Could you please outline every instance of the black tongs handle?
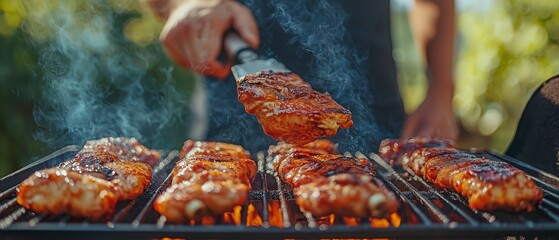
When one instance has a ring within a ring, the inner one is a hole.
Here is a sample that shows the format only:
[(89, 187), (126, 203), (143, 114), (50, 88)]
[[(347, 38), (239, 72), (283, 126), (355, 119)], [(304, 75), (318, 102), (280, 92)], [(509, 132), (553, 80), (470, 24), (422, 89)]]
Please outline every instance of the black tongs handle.
[(225, 51), (228, 57), (236, 63), (244, 63), (256, 60), (258, 57), (256, 50), (251, 47), (234, 31), (228, 31), (224, 38), (224, 45)]

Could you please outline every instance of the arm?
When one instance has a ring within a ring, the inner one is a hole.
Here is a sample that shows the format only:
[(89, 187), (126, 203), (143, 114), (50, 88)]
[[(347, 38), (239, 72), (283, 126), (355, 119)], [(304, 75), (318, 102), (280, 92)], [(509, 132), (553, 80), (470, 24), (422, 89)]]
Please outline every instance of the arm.
[(427, 75), (429, 80), (429, 86), (426, 98), (416, 111), (409, 115), (405, 123), (402, 133), (402, 137), (409, 137), (419, 135), (430, 135), (436, 137), (455, 139), (458, 134), (458, 130), (452, 108), (452, 102), (454, 91), (453, 76), (453, 72), (455, 29), (455, 18), (454, 1), (450, 0), (417, 0), (414, 7), (410, 13), (410, 22), (417, 47), (426, 64)]
[(169, 56), (180, 65), (201, 74), (224, 78), (228, 75), (230, 66), (217, 61), (218, 56), (221, 51), (222, 41), (224, 33), (231, 28), (235, 29), (248, 44), (255, 48), (259, 46), (259, 36), (257, 26), (253, 16), (249, 9), (234, 0), (144, 0), (155, 14), (166, 21), (160, 36), (160, 40)]

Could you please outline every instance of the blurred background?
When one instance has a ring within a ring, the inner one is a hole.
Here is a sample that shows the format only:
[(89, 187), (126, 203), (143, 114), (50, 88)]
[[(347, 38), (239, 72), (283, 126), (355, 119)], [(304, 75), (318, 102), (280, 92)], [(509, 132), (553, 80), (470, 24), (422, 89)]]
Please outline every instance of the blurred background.
[[(73, 93), (64, 82), (53, 81), (57, 76), (80, 77), (91, 75), (87, 68), (65, 69), (63, 65), (84, 60), (94, 66), (104, 59), (94, 53), (101, 48), (119, 61), (115, 62), (132, 64), (130, 75), (117, 75), (112, 67), (96, 67), (110, 76), (101, 75), (101, 91), (110, 91), (100, 104), (108, 105), (125, 101), (156, 111), (141, 114), (126, 112), (116, 114), (124, 119), (145, 118), (153, 119), (152, 123), (129, 131), (150, 131), (161, 137), (146, 144), (155, 148), (178, 148), (187, 135), (192, 118), (189, 114), (187, 100), (194, 90), (193, 74), (174, 65), (165, 56), (157, 40), (162, 25), (136, 0), (100, 0), (86, 5), (81, 1), (53, 0), (0, 0), (0, 178), (65, 145), (77, 143), (72, 139), (63, 137), (53, 138), (50, 131), (65, 132), (60, 126), (50, 125), (45, 119), (58, 117), (55, 112), (50, 112), (44, 101), (57, 98), (57, 90)], [(504, 152), (514, 135), (517, 123), (525, 104), (536, 87), (545, 80), (559, 72), (559, 1), (533, 0), (457, 0), (458, 29), (455, 74), (456, 91), (453, 104), (461, 126), (460, 147), (485, 147)], [(395, 46), (393, 54), (397, 64), (399, 81), (407, 112), (413, 111), (425, 96), (426, 80), (421, 63), (415, 51), (408, 23), (407, 12), (413, 0), (393, 0), (393, 33)], [(82, 117), (95, 117), (92, 127), (119, 119), (96, 120), (103, 117), (94, 109), (71, 113), (78, 120)], [(73, 34), (62, 30), (67, 28), (89, 33), (86, 37), (62, 36), (77, 41), (67, 44), (52, 44), (60, 41), (60, 33)], [(71, 55), (78, 50), (83, 59), (51, 59), (50, 51)], [(132, 79), (129, 88), (110, 90), (115, 78)], [(89, 96), (77, 96), (64, 100), (64, 104), (83, 104)], [(128, 100), (119, 99), (119, 91), (132, 92)]]

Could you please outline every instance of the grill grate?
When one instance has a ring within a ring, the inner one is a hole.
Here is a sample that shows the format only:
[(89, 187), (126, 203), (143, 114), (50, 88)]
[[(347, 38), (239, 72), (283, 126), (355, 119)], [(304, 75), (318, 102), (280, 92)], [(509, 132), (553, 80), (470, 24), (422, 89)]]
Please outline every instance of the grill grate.
[(544, 191), (544, 202), (535, 212), (519, 214), (498, 211), (490, 212), (473, 211), (468, 207), (466, 199), (457, 193), (436, 188), (413, 173), (398, 166), (391, 166), (374, 153), (367, 156), (358, 152), (355, 156), (369, 158), (377, 170), (377, 175), (397, 196), (401, 204), (398, 212), (385, 219), (364, 219), (350, 218), (332, 215), (316, 219), (309, 212), (301, 212), (295, 202), (289, 185), (282, 182), (271, 170), (271, 161), (261, 152), (256, 154), (258, 173), (246, 204), (220, 216), (206, 218), (181, 225), (167, 224), (166, 219), (153, 210), (152, 204), (158, 194), (170, 185), (170, 174), (178, 158), (178, 151), (170, 151), (154, 169), (154, 179), (144, 194), (134, 200), (117, 203), (117, 210), (111, 219), (103, 223), (94, 223), (67, 215), (55, 215), (36, 214), (19, 206), (15, 200), (15, 189), (19, 183), (36, 170), (54, 166), (74, 155), (78, 146), (67, 146), (0, 180), (0, 236), (12, 239), (39, 238), (62, 238), (75, 237), (77, 233), (82, 238), (120, 238), (160, 238), (167, 237), (190, 238), (251, 238), (255, 239), (312, 238), (419, 238), (453, 237), (482, 238), (496, 238), (510, 236), (553, 238), (559, 235), (559, 178), (512, 158), (490, 151), (472, 150), (472, 152), (496, 161), (505, 161), (527, 172)]

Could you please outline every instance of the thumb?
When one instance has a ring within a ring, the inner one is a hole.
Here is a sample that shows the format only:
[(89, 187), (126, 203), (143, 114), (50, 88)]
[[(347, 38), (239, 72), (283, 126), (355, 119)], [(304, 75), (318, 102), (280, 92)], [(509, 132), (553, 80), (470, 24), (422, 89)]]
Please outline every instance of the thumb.
[(247, 43), (249, 45), (254, 48), (258, 48), (260, 41), (258, 29), (256, 22), (250, 10), (240, 3), (234, 1), (230, 1), (233, 14), (232, 15), (232, 24), (235, 29), (239, 34)]

